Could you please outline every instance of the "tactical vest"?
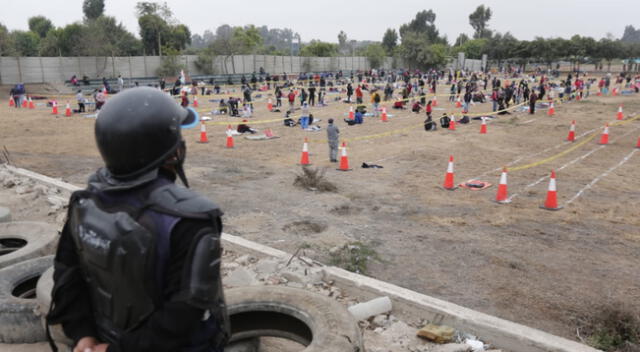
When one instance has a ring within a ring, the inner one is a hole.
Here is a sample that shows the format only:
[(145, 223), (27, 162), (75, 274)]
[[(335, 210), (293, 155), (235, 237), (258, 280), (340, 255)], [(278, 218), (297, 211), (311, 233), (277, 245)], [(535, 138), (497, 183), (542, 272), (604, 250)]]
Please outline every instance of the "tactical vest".
[[(70, 205), (70, 228), (87, 285), (90, 291), (99, 337), (103, 342), (114, 343), (125, 332), (133, 330), (145, 321), (162, 303), (167, 265), (170, 254), (170, 237), (175, 226), (181, 219), (216, 219), (223, 214), (216, 205), (205, 198), (164, 178), (158, 178), (149, 184), (129, 190), (107, 191), (91, 187), (73, 194)], [(199, 330), (193, 332), (191, 346), (182, 351), (212, 351), (212, 347), (221, 344), (228, 336), (228, 321), (220, 278), (216, 289), (195, 294), (199, 297), (186, 297), (198, 302), (197, 306), (205, 309), (208, 316), (201, 322)]]

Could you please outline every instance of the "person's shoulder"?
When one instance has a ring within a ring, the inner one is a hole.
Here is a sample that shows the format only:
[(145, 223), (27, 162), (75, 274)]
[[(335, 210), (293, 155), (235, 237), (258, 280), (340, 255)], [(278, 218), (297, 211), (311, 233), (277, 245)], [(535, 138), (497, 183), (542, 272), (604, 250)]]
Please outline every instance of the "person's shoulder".
[(154, 190), (149, 196), (149, 200), (151, 204), (157, 207), (164, 212), (177, 214), (188, 217), (200, 218), (207, 217), (211, 215), (217, 216), (221, 216), (222, 212), (217, 204), (202, 195), (187, 188), (178, 185), (174, 183), (171, 183)]

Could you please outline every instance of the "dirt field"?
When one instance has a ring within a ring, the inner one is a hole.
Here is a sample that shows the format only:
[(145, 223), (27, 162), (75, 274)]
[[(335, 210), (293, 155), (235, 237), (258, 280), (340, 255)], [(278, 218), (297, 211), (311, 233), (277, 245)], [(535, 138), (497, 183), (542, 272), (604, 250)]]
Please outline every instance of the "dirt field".
[[(331, 101), (339, 95), (328, 94), (329, 107), (310, 109), (324, 128), (329, 117), (336, 118), (347, 145), (352, 172), (335, 171), (337, 165), (329, 163), (327, 143), (314, 142), (326, 138), (325, 130), (316, 133), (282, 126), (282, 122), (249, 125), (259, 129), (269, 127), (281, 138), (265, 141), (250, 141), (237, 136), (234, 149), (225, 149), (225, 125), (208, 125), (209, 144), (197, 144), (199, 129), (184, 132), (188, 145), (187, 173), (193, 188), (215, 199), (225, 210), (224, 231), (291, 252), (302, 246), (310, 256), (327, 263), (330, 248), (355, 240), (370, 244), (382, 257), (371, 264), (368, 275), (459, 304), (576, 340), (576, 320), (602, 303), (622, 302), (640, 310), (640, 217), (639, 164), (640, 152), (632, 152), (640, 133), (640, 120), (611, 127), (610, 145), (602, 147), (597, 144), (603, 123), (615, 121), (618, 104), (624, 104), (625, 114), (640, 112), (639, 96), (593, 97), (581, 102), (556, 105), (556, 117), (547, 117), (544, 110), (532, 115), (517, 113), (501, 116), (489, 123), (487, 135), (478, 134), (480, 122), (458, 126), (458, 131), (425, 132), (420, 125), (425, 116), (389, 109), (390, 123), (367, 117), (363, 125), (350, 127), (341, 121), (349, 110), (346, 104)], [(101, 164), (93, 138), (94, 119), (77, 116), (54, 118), (42, 104), (35, 110), (9, 109), (4, 100), (0, 109), (0, 144), (9, 150), (13, 164), (80, 185)], [(316, 193), (292, 187), (304, 137), (309, 137), (312, 164), (326, 169), (326, 178), (339, 187), (338, 193)], [(478, 177), (495, 185), (481, 192), (458, 189), (452, 192), (441, 189), (449, 155), (455, 156), (456, 182)], [(509, 194), (515, 197), (510, 205), (499, 205), (493, 202), (502, 165), (516, 167), (541, 161), (541, 165), (509, 173)], [(538, 209), (544, 201), (548, 184), (546, 177), (552, 169), (557, 170), (559, 201), (565, 208), (556, 212)], [(257, 103), (253, 120), (276, 119), (283, 115), (267, 112), (264, 98)], [(571, 120), (577, 120), (577, 141), (572, 144), (565, 141)], [(593, 134), (597, 136), (578, 148), (549, 161), (544, 160), (565, 151)], [(491, 111), (490, 103), (474, 105), (472, 112)], [(381, 169), (361, 169), (362, 162), (372, 162), (385, 167)], [(354, 137), (375, 135), (401, 129), (388, 135), (352, 141)], [(443, 97), (439, 97), (440, 107), (455, 110)], [(569, 204), (564, 204), (591, 182), (591, 186)], [(200, 106), (211, 107), (215, 104), (200, 96)], [(434, 117), (440, 117), (442, 110), (434, 110)], [(227, 118), (214, 117), (214, 122)]]

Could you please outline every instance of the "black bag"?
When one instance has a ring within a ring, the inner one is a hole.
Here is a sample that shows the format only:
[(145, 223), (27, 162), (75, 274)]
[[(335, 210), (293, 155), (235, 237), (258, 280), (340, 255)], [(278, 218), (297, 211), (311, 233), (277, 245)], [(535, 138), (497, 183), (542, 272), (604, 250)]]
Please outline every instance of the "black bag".
[(435, 131), (437, 128), (437, 124), (434, 122), (427, 119), (424, 123), (424, 127), (425, 131)]
[(462, 124), (468, 124), (470, 121), (469, 116), (466, 115), (462, 117), (458, 122)]

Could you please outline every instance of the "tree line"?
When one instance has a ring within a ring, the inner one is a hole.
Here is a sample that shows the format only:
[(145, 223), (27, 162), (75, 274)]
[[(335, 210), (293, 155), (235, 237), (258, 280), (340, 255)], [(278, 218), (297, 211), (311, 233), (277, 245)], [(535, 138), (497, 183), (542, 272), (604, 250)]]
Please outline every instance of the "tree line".
[(138, 2), (135, 7), (139, 28), (139, 39), (113, 17), (104, 15), (105, 0), (83, 0), (83, 20), (61, 27), (56, 27), (44, 15), (28, 18), (29, 31), (16, 30), (10, 31), (0, 23), (0, 56), (109, 56), (158, 55), (166, 57), (167, 71), (175, 71), (178, 67), (172, 67), (172, 57), (181, 54), (198, 54), (197, 66), (205, 72), (211, 71), (215, 56), (223, 56), (226, 60), (235, 55), (252, 54), (312, 56), (321, 57), (344, 56), (366, 56), (372, 67), (380, 67), (385, 57), (394, 57), (411, 68), (425, 69), (442, 67), (448, 59), (464, 51), (466, 58), (479, 59), (485, 54), (498, 65), (507, 63), (525, 66), (530, 63), (551, 64), (560, 60), (569, 61), (577, 68), (586, 63), (610, 66), (614, 59), (640, 58), (640, 30), (628, 25), (619, 40), (610, 35), (600, 40), (575, 34), (571, 39), (538, 37), (532, 40), (519, 40), (508, 32), (502, 33), (491, 30), (489, 25), (492, 15), (491, 8), (480, 5), (468, 16), (473, 35), (460, 34), (452, 44), (435, 26), (436, 14), (431, 10), (419, 11), (411, 21), (396, 28), (388, 28), (379, 42), (350, 40), (344, 31), (339, 31), (337, 43), (314, 40), (304, 43), (300, 35), (291, 29), (251, 25), (241, 26), (220, 25), (214, 31), (208, 30), (201, 34), (192, 34), (187, 25), (179, 23), (166, 3), (150, 2)]

